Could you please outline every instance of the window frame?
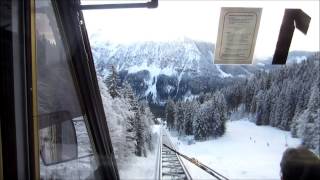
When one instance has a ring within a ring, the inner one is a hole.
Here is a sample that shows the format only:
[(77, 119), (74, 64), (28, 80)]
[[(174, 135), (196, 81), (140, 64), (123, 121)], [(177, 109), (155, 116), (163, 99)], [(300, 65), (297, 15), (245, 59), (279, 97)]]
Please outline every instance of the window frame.
[(31, 38), (30, 34), (31, 30), (32, 15), (31, 11), (32, 7), (32, 0), (7, 0), (0, 4), (1, 11), (5, 12), (7, 16), (3, 18), (7, 22), (7, 27), (1, 27), (0, 39), (5, 43), (4, 49), (4, 53), (1, 53), (0, 74), (1, 89), (0, 94), (2, 101), (1, 121), (0, 121), (2, 165), (1, 168), (1, 179), (37, 179), (35, 161), (34, 150), (36, 137), (31, 135), (36, 131), (33, 131), (32, 103), (31, 68)]
[[(3, 99), (2, 104), (5, 108), (1, 110), (0, 133), (0, 143), (1, 169), (0, 179), (40, 179), (40, 162), (39, 139), (39, 123), (37, 115), (37, 78), (36, 47), (36, 36), (35, 0), (7, 0), (9, 9), (5, 6), (0, 7), (8, 10), (8, 16), (4, 19), (9, 22), (10, 30), (0, 33), (1, 40), (9, 44), (6, 46), (6, 53), (0, 55), (5, 57), (1, 63), (0, 79), (1, 83), (0, 94)], [(93, 151), (98, 164), (98, 169), (91, 175), (96, 179), (119, 179), (117, 166), (114, 155), (98, 84), (91, 53), (88, 49), (88, 45), (82, 35), (87, 33), (80, 25), (79, 12), (78, 8), (80, 1), (67, 1), (51, 0), (56, 14), (59, 15), (59, 22), (63, 31), (65, 43), (71, 52), (71, 64), (74, 70), (75, 80), (78, 84), (80, 97), (82, 101), (85, 115), (85, 122), (88, 127), (89, 137), (93, 143), (92, 144)]]
[(119, 179), (119, 175), (108, 128), (98, 84), (96, 73), (93, 62), (93, 58), (83, 18), (82, 13), (79, 9), (80, 5), (80, 1), (76, 0), (65, 1), (51, 0), (56, 16), (59, 28), (61, 31), (62, 39), (71, 58), (70, 61), (73, 71), (74, 78), (79, 89), (79, 97), (83, 106), (83, 110), (86, 116), (85, 121), (90, 139), (92, 143), (92, 147), (98, 164), (97, 174), (102, 175), (101, 179)]

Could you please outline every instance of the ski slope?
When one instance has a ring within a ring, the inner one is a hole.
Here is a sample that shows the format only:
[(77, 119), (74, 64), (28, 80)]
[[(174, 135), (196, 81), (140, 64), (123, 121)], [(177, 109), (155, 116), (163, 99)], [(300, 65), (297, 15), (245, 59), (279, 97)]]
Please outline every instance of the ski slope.
[[(188, 145), (187, 142), (188, 137), (178, 139), (174, 132), (171, 132), (171, 136), (179, 151), (190, 157), (193, 157), (225, 176), (231, 179), (280, 179), (280, 161), (283, 153), (287, 147), (295, 147), (301, 145), (301, 141), (302, 140), (290, 137), (290, 132), (284, 131), (268, 126), (258, 126), (251, 122), (246, 118), (240, 120), (227, 122), (226, 132), (223, 137), (217, 139), (213, 139)], [(190, 173), (193, 179), (211, 179), (214, 178), (185, 159), (184, 162)]]

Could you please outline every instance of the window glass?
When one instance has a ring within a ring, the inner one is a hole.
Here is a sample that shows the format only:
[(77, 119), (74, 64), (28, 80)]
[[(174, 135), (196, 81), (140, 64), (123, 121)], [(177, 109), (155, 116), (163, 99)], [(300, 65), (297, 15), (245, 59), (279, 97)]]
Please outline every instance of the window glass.
[(93, 172), (97, 167), (85, 122), (86, 116), (81, 108), (81, 102), (77, 93), (78, 89), (73, 74), (69, 55), (63, 41), (60, 28), (50, 0), (36, 0), (36, 35), (37, 67), (38, 117), (39, 121), (40, 149), (40, 166), (41, 178), (46, 179), (80, 179), (93, 178)]
[[(84, 10), (85, 23), (87, 28), (104, 105), (111, 137), (121, 178), (126, 179), (149, 179), (153, 177), (167, 179), (183, 179), (189, 175), (195, 179), (216, 179), (195, 165), (201, 163), (230, 179), (280, 179), (280, 164), (283, 153), (286, 149), (303, 146), (315, 154), (320, 154), (319, 133), (319, 27), (319, 1), (201, 1), (193, 0), (170, 1), (160, 0), (157, 9), (128, 9)], [(219, 25), (220, 11), (222, 7), (263, 8), (252, 65), (217, 65), (213, 63)], [(311, 17), (311, 20), (307, 36), (295, 29), (286, 66), (271, 66), (273, 54), (275, 50), (284, 13), (286, 8), (299, 8)], [(170, 148), (176, 149), (190, 158), (194, 158), (191, 162), (175, 155)]]

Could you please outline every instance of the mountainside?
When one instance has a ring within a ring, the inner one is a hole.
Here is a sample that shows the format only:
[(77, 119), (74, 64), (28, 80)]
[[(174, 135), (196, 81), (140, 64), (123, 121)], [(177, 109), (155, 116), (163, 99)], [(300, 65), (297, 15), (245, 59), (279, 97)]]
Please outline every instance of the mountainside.
[(139, 42), (127, 44), (119, 44), (100, 41), (98, 36), (91, 36), (92, 47), (97, 73), (104, 78), (109, 75), (110, 66), (113, 65), (119, 73), (121, 82), (128, 81), (140, 99), (146, 98), (152, 103), (163, 105), (170, 96), (173, 99), (186, 99), (194, 97), (202, 92), (205, 93), (224, 86), (234, 78), (241, 78), (249, 76), (258, 69), (262, 69), (271, 68), (266, 64), (270, 64), (270, 58), (260, 62), (255, 65), (214, 65), (212, 61), (214, 49), (214, 45), (209, 43), (196, 41), (188, 39), (166, 42)]

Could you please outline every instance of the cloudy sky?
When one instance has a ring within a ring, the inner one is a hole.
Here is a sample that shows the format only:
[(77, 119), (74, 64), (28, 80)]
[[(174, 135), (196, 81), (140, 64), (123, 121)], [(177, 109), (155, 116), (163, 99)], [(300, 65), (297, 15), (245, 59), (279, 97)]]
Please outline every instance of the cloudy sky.
[[(300, 8), (312, 18), (307, 36), (297, 30), (295, 31), (290, 50), (306, 50), (315, 51), (319, 50), (319, 0), (287, 1), (264, 0), (256, 1), (239, 1), (197, 0), (159, 0), (159, 7), (155, 9), (128, 9), (106, 10), (84, 10), (85, 20), (89, 34), (99, 33), (102, 37), (101, 40), (121, 42), (124, 43), (135, 41), (165, 41), (179, 39), (186, 37), (193, 39), (215, 43), (217, 35), (220, 11), (221, 7), (256, 7), (263, 8), (259, 32), (255, 52), (255, 57), (263, 57), (273, 55), (275, 48), (281, 23), (285, 8)], [(98, 1), (98, 3), (103, 3), (103, 1)]]

